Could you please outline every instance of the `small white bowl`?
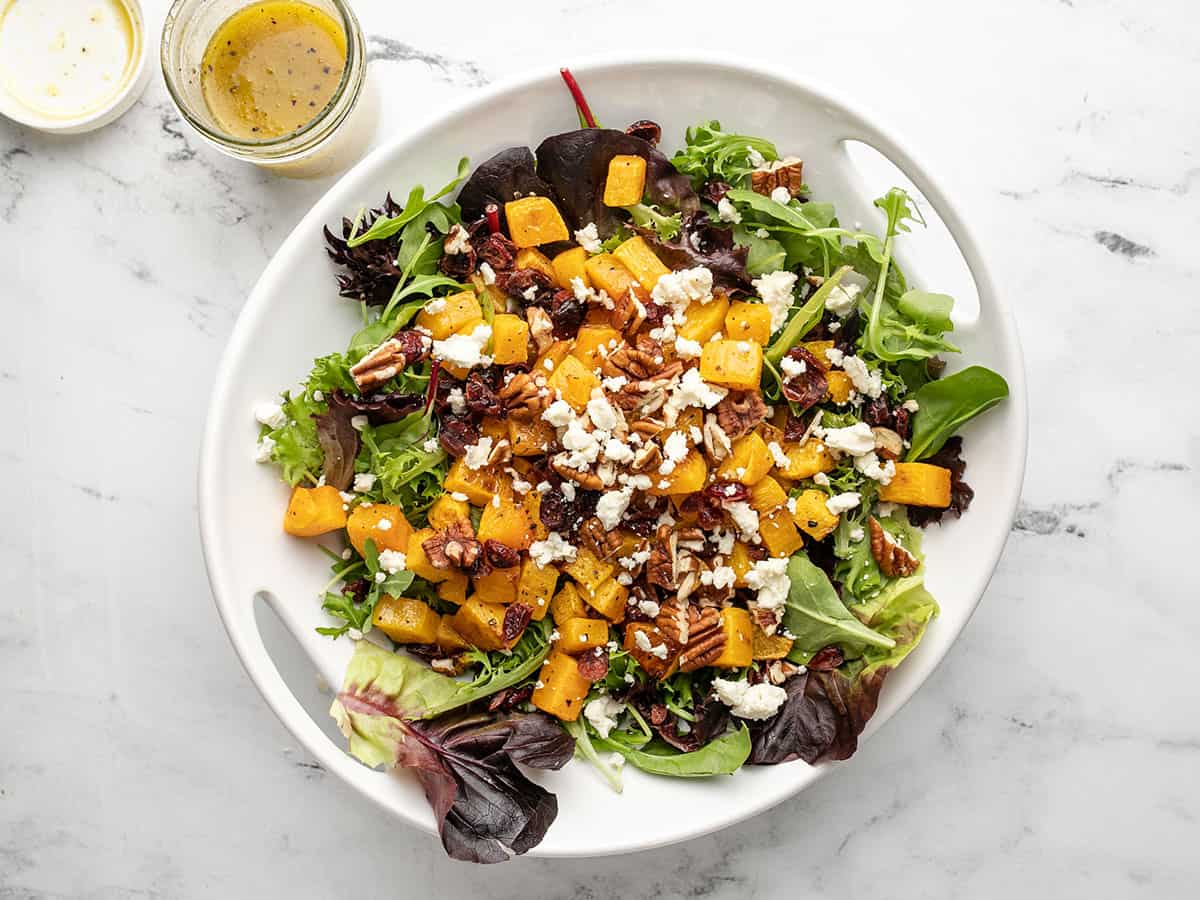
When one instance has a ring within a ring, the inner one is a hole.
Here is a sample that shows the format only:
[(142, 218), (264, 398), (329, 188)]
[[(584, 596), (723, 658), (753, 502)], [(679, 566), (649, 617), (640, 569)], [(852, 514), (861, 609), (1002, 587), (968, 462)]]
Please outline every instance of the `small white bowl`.
[[(139, 0), (112, 0), (123, 7), (129, 16), (133, 38), (133, 65), (127, 66), (121, 83), (102, 106), (90, 108), (76, 116), (49, 115), (30, 106), (15, 96), (0, 83), (0, 114), (14, 121), (43, 132), (63, 134), (78, 134), (98, 129), (114, 121), (130, 108), (140, 97), (149, 81), (151, 69), (148, 64), (149, 48), (146, 31), (146, 22)], [(0, 29), (4, 18), (0, 15)]]

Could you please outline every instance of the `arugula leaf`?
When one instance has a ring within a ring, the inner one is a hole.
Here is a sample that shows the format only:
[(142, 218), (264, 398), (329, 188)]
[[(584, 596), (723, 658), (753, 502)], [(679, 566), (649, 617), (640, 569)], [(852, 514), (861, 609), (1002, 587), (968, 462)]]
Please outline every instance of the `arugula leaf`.
[(751, 753), (751, 741), (748, 729), (743, 725), (739, 730), (727, 732), (694, 751), (680, 752), (659, 739), (639, 748), (618, 740), (595, 737), (593, 743), (599, 749), (618, 752), (631, 764), (644, 771), (660, 775), (676, 777), (705, 777), (733, 773), (739, 770)]
[(432, 197), (425, 199), (423, 186), (416, 186), (411, 190), (403, 210), (397, 216), (379, 219), (364, 233), (351, 237), (347, 242), (348, 246), (353, 248), (370, 241), (390, 238), (401, 231), (405, 226), (426, 212), (430, 205), (453, 191), (469, 172), (469, 159), (465, 156), (459, 160), (456, 176)]
[(826, 300), (849, 272), (849, 267), (842, 267), (828, 277), (806, 302), (792, 317), (764, 353), (764, 359), (777, 366), (786, 354), (822, 317)]
[(1008, 387), (1004, 378), (994, 371), (981, 366), (971, 366), (959, 372), (921, 387), (914, 396), (920, 408), (913, 418), (911, 445), (906, 460), (916, 461), (936, 453), (963, 424), (991, 408), (1008, 396)]
[(798, 553), (788, 561), (788, 575), (791, 585), (783, 618), (783, 628), (796, 639), (788, 659), (794, 662), (804, 662), (823, 647), (833, 644), (856, 646), (864, 644), (892, 648), (895, 642), (863, 624), (846, 608), (826, 574), (809, 560), (806, 554)]
[(691, 177), (697, 187), (712, 176), (735, 186), (743, 183), (756, 166), (750, 159), (752, 148), (769, 162), (779, 158), (775, 145), (766, 139), (721, 131), (720, 121), (711, 120), (687, 129), (685, 136), (685, 146), (676, 153), (671, 162), (678, 171)]

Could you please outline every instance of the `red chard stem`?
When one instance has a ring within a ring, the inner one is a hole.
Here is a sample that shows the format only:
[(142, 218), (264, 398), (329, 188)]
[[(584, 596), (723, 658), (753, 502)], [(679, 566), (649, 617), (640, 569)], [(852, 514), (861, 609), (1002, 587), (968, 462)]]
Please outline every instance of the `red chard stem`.
[(559, 72), (572, 96), (575, 103), (580, 120), (581, 126), (589, 128), (597, 128), (598, 124), (576, 79), (568, 68), (562, 67)]

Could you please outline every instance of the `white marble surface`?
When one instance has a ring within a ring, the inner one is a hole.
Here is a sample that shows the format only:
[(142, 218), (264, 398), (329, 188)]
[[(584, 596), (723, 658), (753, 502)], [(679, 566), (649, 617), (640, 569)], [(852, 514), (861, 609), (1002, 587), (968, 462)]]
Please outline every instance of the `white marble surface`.
[[(1200, 495), (1200, 409), (1194, 381), (1200, 330), (1195, 242), (1200, 181), (1195, 89), (1200, 80), (1200, 13), (1190, 1), (1021, 0), (984, 6), (947, 0), (767, 5), (754, 26), (743, 4), (614, 0), (420, 5), (358, 0), (388, 107), (384, 132), (401, 129), (476, 85), (588, 51), (694, 47), (745, 53), (840, 87), (902, 129), (965, 203), (1019, 319), (1031, 376), (1032, 438), (1023, 507), (991, 589), (953, 653), (917, 696), (852, 762), (803, 796), (744, 826), (687, 844), (615, 861), (521, 861), (487, 870), (448, 863), (436, 843), (387, 820), (308, 761), (261, 702), (233, 656), (210, 602), (195, 525), (194, 465), (212, 374), (239, 308), (269, 256), (325, 184), (280, 181), (215, 155), (181, 125), (158, 79), (120, 123), (90, 136), (54, 140), (0, 121), (0, 413), (0, 897), (480, 896), (498, 898), (1193, 896), (1200, 873), (1200, 606), (1188, 536)], [(167, 0), (146, 0), (155, 32)]]

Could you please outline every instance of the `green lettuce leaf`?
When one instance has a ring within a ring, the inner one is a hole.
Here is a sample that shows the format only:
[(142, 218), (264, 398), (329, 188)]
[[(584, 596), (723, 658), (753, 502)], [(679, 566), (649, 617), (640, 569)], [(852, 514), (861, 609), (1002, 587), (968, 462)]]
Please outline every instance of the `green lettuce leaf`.
[(743, 725), (739, 730), (727, 732), (695, 751), (681, 752), (658, 740), (639, 748), (615, 740), (595, 737), (591, 741), (598, 750), (619, 752), (629, 764), (653, 774), (675, 777), (705, 777), (734, 773), (744, 764), (751, 751), (750, 731)]
[(791, 585), (783, 617), (783, 629), (796, 639), (788, 659), (794, 662), (805, 662), (821, 649), (829, 645), (874, 646), (890, 650), (895, 647), (895, 641), (862, 623), (843, 603), (826, 574), (808, 559), (805, 554), (799, 553), (788, 561), (788, 575)]

